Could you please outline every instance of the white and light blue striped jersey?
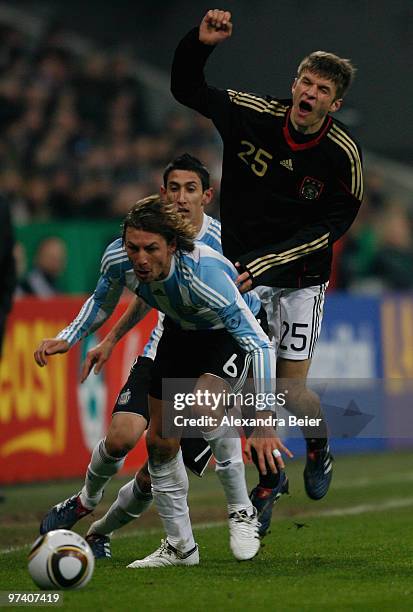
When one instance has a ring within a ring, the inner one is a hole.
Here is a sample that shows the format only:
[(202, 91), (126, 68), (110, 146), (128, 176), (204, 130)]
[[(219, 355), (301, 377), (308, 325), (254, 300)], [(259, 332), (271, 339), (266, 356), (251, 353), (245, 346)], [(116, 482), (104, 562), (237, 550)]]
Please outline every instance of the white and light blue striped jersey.
[(219, 221), (205, 214), (204, 215), (202, 226), (197, 236), (196, 235), (196, 240), (200, 241), (205, 244), (209, 246), (218, 252), (222, 254), (221, 235), (221, 225)]
[(270, 340), (263, 331), (255, 318), (261, 307), (260, 301), (254, 291), (241, 295), (235, 284), (238, 272), (231, 262), (222, 255), (208, 246), (198, 242), (191, 253), (177, 252), (172, 256), (170, 272), (165, 280), (137, 284), (136, 292), (146, 303), (162, 312), (183, 330), (213, 330), (226, 329), (235, 339), (244, 351), (250, 354), (252, 359), (256, 393), (273, 393), (275, 376), (275, 355)]
[(68, 341), (71, 346), (98, 328), (109, 318), (119, 301), (125, 286), (133, 293), (137, 285), (137, 280), (132, 267), (122, 243), (122, 238), (118, 238), (106, 248), (101, 261), (100, 276), (94, 293), (86, 300), (76, 318), (65, 328), (59, 333), (57, 337)]
[[(106, 248), (101, 261), (100, 277), (93, 295), (86, 300), (76, 318), (64, 329), (56, 337), (68, 341), (71, 346), (101, 326), (112, 313), (118, 302), (125, 286), (133, 293), (138, 283), (122, 243), (122, 239), (118, 238)], [(203, 224), (196, 238), (203, 241), (222, 253), (220, 234), (220, 222), (204, 214)], [(153, 332), (149, 341), (145, 347), (143, 354), (154, 359), (156, 353), (157, 345), (162, 334), (162, 316)]]
[[(219, 221), (205, 214), (203, 217), (203, 222), (200, 230), (195, 239), (209, 246), (218, 252), (222, 254), (221, 235), (221, 225)], [(158, 344), (162, 336), (164, 325), (163, 327), (164, 314), (158, 311), (158, 319), (157, 324), (153, 330), (149, 339), (143, 350), (142, 355), (151, 359), (155, 359)]]

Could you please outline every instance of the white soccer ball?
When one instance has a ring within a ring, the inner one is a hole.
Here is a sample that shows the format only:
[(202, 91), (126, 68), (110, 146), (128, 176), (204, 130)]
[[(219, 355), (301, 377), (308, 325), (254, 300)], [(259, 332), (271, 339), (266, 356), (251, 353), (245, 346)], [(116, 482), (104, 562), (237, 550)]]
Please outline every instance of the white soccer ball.
[(35, 583), (42, 589), (78, 589), (86, 585), (93, 575), (95, 561), (94, 556), (87, 542), (77, 533), (62, 529), (52, 531), (39, 537), (33, 545), (29, 554), (28, 570)]

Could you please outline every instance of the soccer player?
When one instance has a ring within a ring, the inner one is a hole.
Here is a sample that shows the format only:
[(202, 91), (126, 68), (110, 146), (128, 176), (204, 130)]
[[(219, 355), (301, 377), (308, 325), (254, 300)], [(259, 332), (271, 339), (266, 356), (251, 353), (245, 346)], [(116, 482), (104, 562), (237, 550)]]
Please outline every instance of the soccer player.
[[(310, 499), (319, 500), (327, 493), (332, 477), (332, 457), (329, 449), (327, 427), (322, 414), (319, 398), (307, 387), (306, 381), (321, 325), (325, 292), (328, 284), (334, 242), (348, 230), (358, 211), (363, 196), (363, 184), (360, 148), (343, 124), (331, 117), (340, 108), (355, 71), (350, 61), (324, 51), (313, 52), (300, 62), (292, 87), (292, 99), (282, 99), (237, 91), (217, 89), (206, 83), (203, 68), (216, 45), (228, 39), (232, 33), (231, 13), (217, 9), (207, 12), (199, 26), (187, 34), (179, 44), (174, 57), (171, 82), (172, 93), (178, 101), (212, 119), (223, 140), (224, 146), (220, 209), (221, 213), (223, 253), (239, 268), (238, 282), (241, 292), (257, 287), (268, 316), (270, 331), (275, 342), (277, 358), (277, 376), (288, 391), (286, 408), (297, 416), (321, 419), (319, 428), (302, 427), (307, 446), (304, 476), (305, 489)], [(273, 504), (285, 486), (279, 475), (268, 470), (266, 475), (261, 472), (259, 484), (252, 492), (252, 499), (259, 512), (260, 534), (264, 536), (270, 524)]]
[[(194, 232), (190, 225), (169, 206), (151, 197), (136, 203), (124, 221), (123, 237), (124, 245), (136, 276), (136, 293), (144, 302), (166, 314), (164, 332), (159, 342), (152, 372), (150, 392), (150, 422), (147, 441), (153, 495), (167, 535), (159, 548), (146, 558), (131, 563), (128, 567), (135, 568), (199, 564), (199, 553), (192, 532), (187, 503), (188, 481), (180, 459), (179, 438), (163, 438), (162, 417), (173, 411), (173, 394), (162, 389), (162, 380), (186, 378), (197, 379), (193, 393), (209, 391), (223, 394), (227, 388), (224, 369), (229, 357), (240, 352), (252, 360), (256, 392), (266, 397), (273, 392), (273, 376), (275, 372), (275, 360), (270, 341), (256, 320), (261, 304), (254, 292), (241, 296), (233, 281), (237, 278), (237, 270), (226, 258), (203, 244), (193, 242)], [(223, 437), (223, 425), (204, 428), (202, 432), (209, 443), (217, 463), (217, 471), (227, 496), (231, 547), (238, 560), (250, 559), (259, 551), (258, 520), (247, 493), (240, 440), (235, 430)], [(274, 453), (279, 467), (285, 467), (278, 449), (287, 451), (275, 435), (268, 436), (267, 428), (257, 426), (246, 444), (255, 448), (260, 462), (264, 465), (266, 459), (275, 472)], [(180, 348), (180, 358), (176, 359), (176, 346)], [(272, 407), (264, 405), (265, 415)]]
[[(101, 499), (106, 484), (122, 467), (128, 452), (135, 446), (147, 427), (149, 420), (147, 397), (152, 366), (158, 343), (163, 331), (163, 315), (161, 315), (148, 343), (133, 365), (127, 381), (119, 394), (105, 439), (99, 441), (93, 451), (82, 491), (52, 508), (43, 519), (40, 529), (41, 533), (60, 528), (70, 529), (81, 518), (92, 512)], [(135, 280), (131, 264), (122, 245), (122, 240), (118, 239), (108, 246), (102, 258), (101, 275), (94, 293), (86, 302), (75, 320), (59, 333), (56, 338), (43, 340), (35, 352), (35, 359), (39, 366), (45, 366), (50, 355), (67, 352), (78, 341), (102, 325), (112, 312), (118, 301), (125, 286), (133, 291)], [(204, 210), (213, 197), (208, 171), (199, 160), (186, 153), (171, 162), (164, 171), (161, 193), (166, 200), (176, 206), (178, 212), (194, 226), (198, 239), (221, 253), (219, 221), (205, 214)], [(120, 489), (117, 499), (107, 514), (105, 520), (98, 521), (99, 531), (91, 528), (87, 537), (95, 556), (99, 558), (111, 556), (109, 533), (143, 513), (152, 502), (150, 477), (145, 464), (138, 472), (135, 479)], [(204, 440), (185, 439), (182, 448), (185, 465), (201, 476), (211, 456), (210, 448)], [(114, 344), (107, 338), (105, 343), (101, 343), (89, 352), (82, 374), (83, 381), (93, 365), (99, 371), (110, 355)], [(123, 334), (134, 325), (138, 309), (138, 318), (146, 308), (139, 299), (133, 302), (133, 319), (127, 317), (123, 329)]]

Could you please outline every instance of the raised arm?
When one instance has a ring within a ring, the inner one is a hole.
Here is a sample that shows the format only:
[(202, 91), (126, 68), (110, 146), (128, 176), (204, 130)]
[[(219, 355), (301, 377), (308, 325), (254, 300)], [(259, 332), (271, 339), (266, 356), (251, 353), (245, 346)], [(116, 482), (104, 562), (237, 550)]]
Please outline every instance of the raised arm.
[(203, 44), (210, 45), (216, 45), (226, 40), (231, 36), (233, 27), (231, 20), (231, 12), (218, 9), (211, 9), (204, 16), (199, 27), (199, 39)]
[(231, 102), (227, 91), (215, 88), (207, 84), (204, 74), (205, 63), (217, 44), (229, 38), (232, 32), (231, 15), (228, 11), (211, 10), (205, 15), (199, 27), (192, 30), (182, 39), (176, 50), (173, 61), (171, 75), (171, 91), (174, 97), (182, 104), (196, 110), (205, 116), (213, 120), (217, 128), (222, 134), (229, 126), (229, 117)]

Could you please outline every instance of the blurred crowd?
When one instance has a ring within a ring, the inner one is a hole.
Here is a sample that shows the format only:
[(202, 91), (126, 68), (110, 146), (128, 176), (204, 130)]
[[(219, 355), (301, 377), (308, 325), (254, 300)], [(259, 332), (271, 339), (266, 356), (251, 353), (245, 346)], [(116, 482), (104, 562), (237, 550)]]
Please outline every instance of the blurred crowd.
[(163, 168), (174, 156), (187, 149), (197, 154), (214, 170), (219, 169), (219, 152), (215, 131), (208, 121), (178, 109), (166, 117), (162, 130), (152, 124), (144, 89), (135, 76), (133, 66), (135, 59), (131, 53), (120, 51), (106, 54), (99, 52), (78, 56), (67, 46), (64, 32), (58, 27), (52, 29), (39, 41), (33, 42), (20, 32), (7, 26), (0, 26), (0, 192), (11, 204), (15, 223), (27, 223), (33, 220), (122, 217), (134, 201), (158, 189)]
[[(72, 219), (102, 219), (121, 218), (136, 200), (158, 190), (164, 166), (177, 155), (187, 150), (197, 156), (209, 167), (216, 196), (209, 213), (218, 216), (221, 145), (215, 129), (209, 121), (174, 104), (162, 126), (154, 125), (145, 90), (135, 75), (136, 58), (126, 50), (110, 53), (94, 52), (79, 56), (68, 45), (61, 27), (52, 28), (40, 40), (34, 41), (15, 29), (0, 24), (0, 194), (10, 203), (14, 224), (26, 224), (36, 221)], [(357, 220), (345, 237), (336, 244), (332, 288), (374, 293), (390, 290), (407, 291), (413, 289), (413, 250), (412, 201), (400, 198), (386, 188), (386, 181), (379, 172), (366, 170), (365, 200)], [(36, 279), (46, 252), (59, 250), (59, 270), (64, 268), (63, 246), (53, 241), (40, 246), (31, 270), (21, 271), (20, 295), (42, 285), (29, 278), (34, 269)], [(46, 282), (54, 288), (56, 271), (45, 270)], [(24, 245), (18, 245), (16, 251), (20, 261), (24, 260)]]
[(358, 293), (378, 294), (387, 291), (412, 291), (413, 284), (413, 194), (409, 197), (404, 193), (388, 190), (384, 174), (367, 170), (365, 178), (365, 194), (362, 206), (356, 220), (347, 233), (335, 246), (335, 266), (334, 287)]

